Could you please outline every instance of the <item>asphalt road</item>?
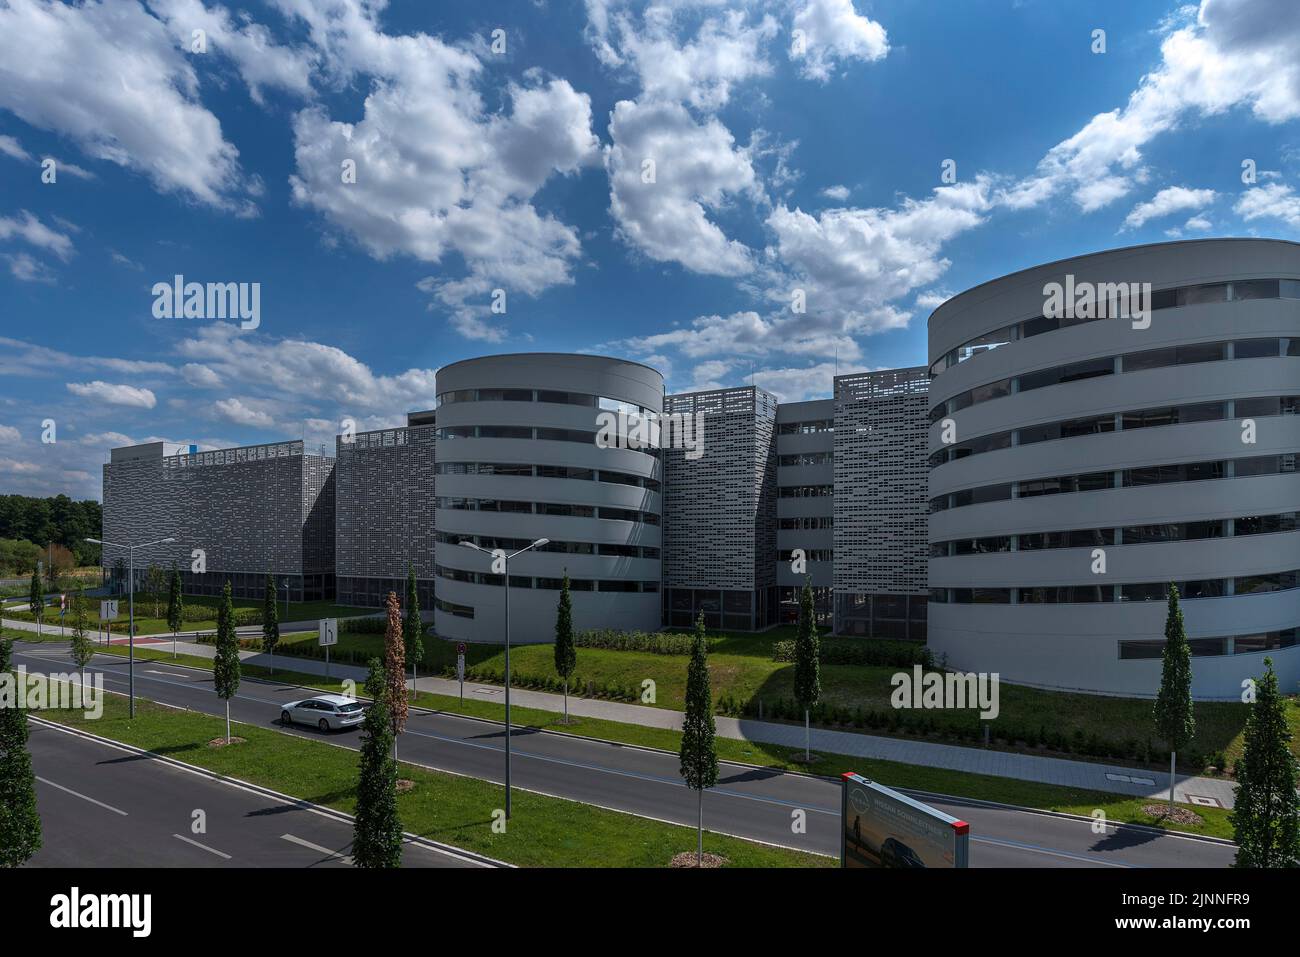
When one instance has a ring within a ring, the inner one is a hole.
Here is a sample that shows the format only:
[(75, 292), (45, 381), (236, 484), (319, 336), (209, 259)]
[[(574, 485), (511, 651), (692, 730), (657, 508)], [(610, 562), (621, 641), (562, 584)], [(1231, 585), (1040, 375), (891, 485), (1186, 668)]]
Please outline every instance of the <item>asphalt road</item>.
[[(971, 824), (970, 864), (975, 867), (1226, 867), (1233, 861), (1234, 848), (1224, 844), (1111, 825), (1105, 834), (1093, 834), (1092, 822), (947, 798), (927, 802)], [(696, 798), (680, 778), (677, 755), (546, 732), (517, 730), (513, 738), (513, 783), (517, 787), (691, 826), (696, 822)], [(723, 762), (718, 786), (704, 795), (704, 824), (706, 829), (823, 854), (839, 855), (839, 782)], [(503, 781), (504, 729), (498, 724), (443, 714), (413, 714), (398, 746), (402, 760), (496, 782)], [(223, 713), (223, 703), (216, 697), (210, 673), (160, 661), (136, 661), (136, 694), (150, 699), (216, 715)], [(279, 728), (280, 704), (312, 694), (301, 687), (245, 678), (231, 704), (231, 718), (264, 727)], [(15, 662), (33, 671), (69, 671), (66, 652), (49, 646), (29, 645), (15, 648)], [(127, 688), (126, 661), (101, 654), (90, 667), (104, 674), (106, 690), (123, 691)], [(355, 730), (323, 735), (315, 729), (295, 726), (284, 730), (307, 738), (328, 738), (332, 743), (357, 748), (361, 735)], [(807, 831), (796, 834), (794, 823), (798, 811), (803, 811)]]
[[(304, 807), (181, 769), (167, 763), (32, 723), (30, 739), (43, 833), (43, 846), (27, 865), (42, 867), (351, 867), (352, 823)], [(403, 867), (470, 867), (479, 864), (418, 844), (404, 845)], [(203, 833), (193, 832), (196, 810), (202, 812)]]

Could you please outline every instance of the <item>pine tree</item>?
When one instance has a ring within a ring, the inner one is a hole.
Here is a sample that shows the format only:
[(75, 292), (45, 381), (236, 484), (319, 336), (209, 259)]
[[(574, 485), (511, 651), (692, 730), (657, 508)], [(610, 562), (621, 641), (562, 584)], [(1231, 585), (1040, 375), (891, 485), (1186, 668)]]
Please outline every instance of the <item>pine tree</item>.
[(386, 599), (387, 621), (385, 636), (385, 648), (384, 671), (388, 695), (388, 709), (392, 723), (394, 756), (396, 756), (396, 738), (404, 729), (408, 714), (408, 705), (405, 690), (405, 670), (403, 628), (398, 599), (396, 593), (390, 591)]
[[(31, 858), (42, 845), (41, 823), (37, 807), (34, 774), (27, 745), (29, 732), (25, 712), (16, 706), (0, 708), (0, 867), (17, 867)], [(0, 675), (10, 671), (12, 642), (0, 639)]]
[(719, 766), (715, 743), (715, 726), (709, 673), (707, 666), (707, 643), (703, 612), (697, 620), (687, 678), (685, 709), (682, 730), (680, 756), (680, 772), (688, 787), (698, 792), (697, 866), (702, 866), (702, 805), (703, 791), (716, 785), (719, 773)]
[(1190, 648), (1186, 639), (1177, 586), (1171, 583), (1169, 587), (1167, 616), (1160, 688), (1154, 706), (1155, 730), (1171, 749), (1170, 765), (1169, 813), (1172, 818), (1174, 802), (1176, 753), (1195, 737), (1195, 724), (1191, 690), (1192, 673)]
[(167, 614), (167, 624), (173, 631), (173, 650), (175, 659), (177, 653), (176, 642), (178, 632), (183, 623), (183, 601), (181, 576), (178, 569), (174, 564), (169, 590)]
[(38, 624), (38, 634), (42, 629), (44, 610), (44, 593), (38, 571), (33, 570), (29, 592), (29, 607)]
[(378, 658), (371, 658), (365, 688), (373, 700), (365, 715), (359, 765), (359, 776), (354, 828), (353, 859), (357, 866), (369, 868), (393, 868), (401, 865), (402, 829), (397, 807), (397, 764), (394, 756), (395, 738), (389, 704), (390, 691), (385, 667)]
[(1289, 746), (1292, 737), (1286, 719), (1287, 701), (1280, 693), (1271, 658), (1265, 658), (1266, 672), (1256, 687), (1256, 700), (1251, 704), (1244, 735), (1244, 751), (1236, 766), (1237, 786), (1233, 811), (1229, 815), (1238, 849), (1234, 866), (1264, 868), (1294, 867), (1300, 864), (1300, 805), (1297, 800), (1297, 766)]
[(813, 593), (810, 583), (807, 579), (801, 593), (798, 629), (795, 645), (794, 666), (794, 695), (805, 713), (805, 762), (810, 764), (810, 708), (820, 699), (819, 640), (816, 624)]
[(262, 647), (264, 652), (270, 656), (270, 673), (273, 674), (274, 664), (274, 652), (280, 640), (280, 633), (274, 576), (269, 572), (266, 577), (264, 596), (264, 604), (262, 630), (263, 636)]
[(408, 564), (406, 611), (403, 632), (405, 643), (405, 656), (412, 669), (412, 694), (416, 693), (415, 683), (418, 679), (417, 668), (425, 653), (422, 641), (424, 626), (419, 604), (419, 596), (416, 575), (413, 566)]
[(554, 661), (556, 672), (564, 679), (564, 724), (569, 724), (567, 701), (569, 680), (576, 667), (576, 652), (572, 623), (572, 610), (569, 579), (566, 569), (562, 582), (561, 592), (558, 602), (555, 629)]
[(83, 586), (79, 584), (72, 602), (72, 633), (70, 645), (70, 655), (79, 670), (84, 695), (85, 680), (84, 673), (85, 666), (91, 661), (95, 653), (94, 644), (89, 634), (91, 626), (88, 605)]
[(225, 703), (227, 745), (231, 740), (230, 727), (229, 701), (236, 693), (240, 684), (241, 668), (235, 628), (231, 586), (228, 579), (224, 587), (221, 602), (218, 609), (217, 630), (213, 670), (216, 692)]

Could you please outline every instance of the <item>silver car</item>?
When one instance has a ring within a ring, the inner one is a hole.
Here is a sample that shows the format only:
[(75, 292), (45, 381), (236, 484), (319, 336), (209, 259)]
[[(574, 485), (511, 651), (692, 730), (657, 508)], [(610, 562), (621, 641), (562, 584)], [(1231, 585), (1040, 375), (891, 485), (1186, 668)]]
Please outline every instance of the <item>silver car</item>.
[(285, 725), (296, 723), (314, 725), (323, 732), (356, 726), (364, 720), (366, 705), (356, 699), (337, 694), (326, 694), (285, 704), (281, 713), (281, 722)]

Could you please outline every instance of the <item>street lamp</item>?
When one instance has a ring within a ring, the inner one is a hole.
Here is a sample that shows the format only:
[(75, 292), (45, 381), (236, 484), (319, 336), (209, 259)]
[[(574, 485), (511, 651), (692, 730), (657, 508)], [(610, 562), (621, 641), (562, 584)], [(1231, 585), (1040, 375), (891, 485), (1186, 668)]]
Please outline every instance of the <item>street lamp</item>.
[(505, 593), (504, 602), (505, 658), (505, 712), (506, 716), (505, 757), (506, 819), (511, 817), (511, 735), (512, 731), (510, 703), (511, 672), (510, 665), (509, 572), (508, 567), (509, 560), (526, 551), (547, 544), (550, 539), (542, 538), (508, 555), (502, 550), (487, 549), (467, 540), (462, 539), (459, 544), (494, 557), (502, 557)]
[(128, 552), (129, 626), (128, 641), (129, 645), (128, 666), (130, 717), (134, 718), (136, 713), (134, 688), (134, 551), (138, 548), (146, 548), (156, 545), (175, 542), (175, 538), (170, 537), (150, 542), (138, 544), (119, 544), (86, 537), (85, 541), (107, 547), (125, 548)]

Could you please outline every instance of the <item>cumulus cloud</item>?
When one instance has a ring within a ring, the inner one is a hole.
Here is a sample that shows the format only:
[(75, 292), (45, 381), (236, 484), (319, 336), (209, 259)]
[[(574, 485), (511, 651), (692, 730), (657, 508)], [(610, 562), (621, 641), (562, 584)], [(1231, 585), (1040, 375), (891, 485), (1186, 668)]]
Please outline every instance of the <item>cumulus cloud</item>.
[(73, 253), (73, 243), (69, 236), (45, 224), (36, 216), (26, 210), (20, 210), (17, 216), (0, 216), (0, 241), (16, 238), (67, 261)]
[(823, 82), (829, 80), (835, 69), (847, 60), (873, 62), (884, 58), (889, 50), (886, 30), (881, 24), (857, 13), (851, 0), (803, 0), (796, 3), (791, 23), (796, 41), (791, 46), (789, 55), (803, 77)]
[(849, 198), (850, 192), (849, 187), (842, 185), (834, 185), (821, 189), (820, 195), (839, 202), (843, 202)]
[[(729, 239), (709, 215), (740, 194), (758, 195), (760, 188), (748, 151), (737, 148), (729, 130), (716, 118), (698, 122), (680, 103), (621, 101), (615, 106), (609, 129), (613, 144), (606, 149), (606, 165), (610, 180), (611, 211), (624, 241), (653, 260), (678, 263), (695, 272), (717, 275), (741, 275), (751, 270), (751, 251), (740, 241)], [(647, 162), (653, 163), (653, 182), (646, 181)]]
[(97, 402), (114, 405), (148, 409), (154, 408), (156, 404), (156, 396), (150, 389), (121, 384), (111, 383), (100, 380), (96, 380), (86, 383), (66, 383), (66, 389), (75, 395)]
[(237, 397), (215, 401), (213, 408), (218, 417), (234, 424), (262, 428), (269, 428), (275, 425), (275, 418), (266, 411), (252, 407), (242, 399)]
[(1234, 212), (1246, 222), (1252, 222), (1263, 219), (1274, 219), (1279, 220), (1293, 227), (1300, 228), (1300, 197), (1291, 186), (1276, 182), (1272, 182), (1246, 190), (1234, 204)]
[(54, 131), (75, 141), (87, 155), (141, 172), (162, 191), (183, 193), (204, 203), (225, 208), (246, 207), (247, 178), (241, 174), (236, 147), (224, 138), (219, 120), (199, 100), (199, 76), (165, 25), (136, 0), (94, 0), (80, 5), (24, 0), (12, 0), (0, 8), (0, 108), (6, 108), (34, 127)]
[(14, 427), (0, 424), (0, 443), (11, 444), (18, 443), (21, 439), (21, 435), (18, 429)]
[(1136, 205), (1127, 216), (1122, 227), (1126, 229), (1136, 229), (1153, 219), (1158, 219), (1175, 213), (1198, 210), (1210, 205), (1216, 199), (1216, 192), (1210, 189), (1191, 189), (1179, 186), (1162, 189), (1150, 200)]

